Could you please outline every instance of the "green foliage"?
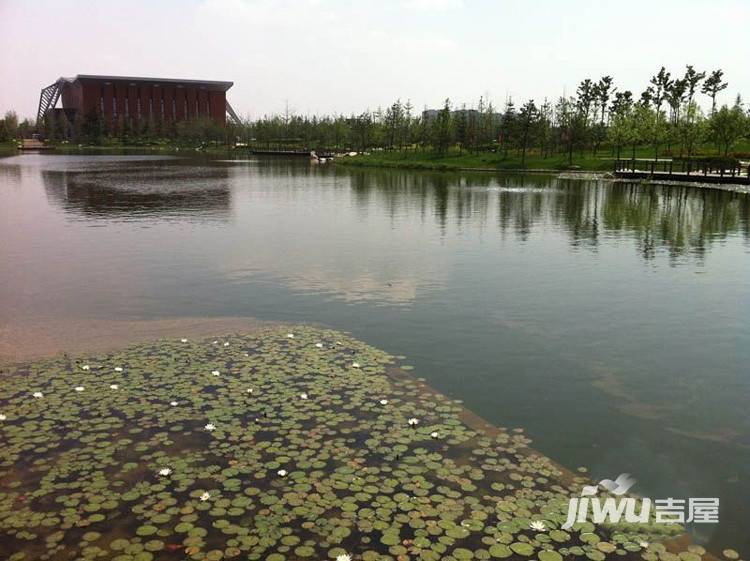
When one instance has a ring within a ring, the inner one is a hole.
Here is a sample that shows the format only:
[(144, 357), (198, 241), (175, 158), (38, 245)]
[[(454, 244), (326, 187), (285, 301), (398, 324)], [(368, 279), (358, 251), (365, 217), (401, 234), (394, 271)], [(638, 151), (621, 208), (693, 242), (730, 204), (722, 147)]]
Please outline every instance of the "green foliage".
[[(750, 121), (739, 100), (734, 107), (716, 109), (717, 96), (727, 87), (722, 71), (700, 72), (688, 64), (681, 78), (661, 67), (638, 98), (629, 91), (619, 91), (612, 76), (581, 80), (574, 95), (536, 105), (532, 99), (516, 106), (509, 97), (501, 114), (482, 97), (476, 105), (453, 110), (448, 98), (440, 109), (414, 114), (411, 102), (398, 99), (386, 108), (349, 115), (302, 116), (287, 108), (283, 115), (269, 115), (220, 128), (208, 119), (173, 123), (159, 119), (137, 123), (121, 117), (116, 123), (106, 123), (98, 113), (76, 117), (71, 124), (62, 115), (45, 121), (46, 136), (56, 142), (67, 138), (83, 144), (110, 146), (180, 146), (205, 148), (222, 144), (247, 146), (257, 149), (332, 152), (356, 152), (386, 151), (421, 155), (409, 158), (409, 165), (454, 167), (456, 156), (482, 164), (487, 159), (492, 167), (519, 167), (608, 169), (613, 159), (624, 155), (655, 158), (703, 156), (716, 151), (726, 154), (750, 134)], [(24, 134), (14, 115), (8, 114), (0, 123), (0, 141)], [(697, 94), (705, 94), (711, 101), (711, 111), (707, 118), (701, 110)], [(391, 164), (400, 158), (385, 157)], [(440, 165), (433, 159), (442, 158)]]
[(433, 135), (432, 136), (432, 145), (439, 154), (444, 154), (452, 143), (453, 139), (453, 127), (450, 106), (450, 100), (446, 98), (443, 108), (439, 111), (436, 119), (432, 126)]
[(702, 88), (702, 92), (710, 97), (712, 101), (712, 115), (715, 111), (716, 105), (716, 98), (719, 92), (720, 92), (727, 88), (728, 84), (723, 81), (723, 71), (719, 69), (712, 72), (708, 78), (706, 78)]
[(18, 119), (17, 114), (13, 111), (7, 111), (1, 121), (0, 119), (0, 142), (8, 142), (16, 138), (18, 133)]
[(205, 118), (194, 120), (182, 121), (176, 124), (176, 139), (178, 143), (190, 146), (195, 146), (207, 143), (216, 143), (222, 141), (224, 137), (224, 133), (223, 128), (212, 119)]
[(744, 136), (748, 136), (748, 117), (742, 109), (740, 101), (738, 101), (731, 109), (724, 104), (719, 111), (714, 111), (709, 120), (708, 127), (710, 139), (720, 146), (722, 153), (726, 156), (735, 142)]

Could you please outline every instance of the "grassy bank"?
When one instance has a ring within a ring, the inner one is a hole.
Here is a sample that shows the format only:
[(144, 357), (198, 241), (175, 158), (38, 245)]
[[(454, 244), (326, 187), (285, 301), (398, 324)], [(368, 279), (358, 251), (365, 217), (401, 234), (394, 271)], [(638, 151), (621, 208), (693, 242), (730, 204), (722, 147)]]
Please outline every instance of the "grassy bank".
[(500, 153), (484, 153), (474, 154), (455, 150), (442, 154), (431, 152), (410, 152), (384, 151), (338, 160), (337, 163), (355, 166), (391, 167), (409, 169), (450, 170), (475, 169), (494, 170), (541, 170), (560, 171), (574, 169), (602, 172), (612, 170), (613, 160), (605, 156), (580, 155), (574, 158), (571, 166), (566, 155), (555, 155), (544, 157), (537, 155), (527, 156), (524, 166), (520, 156), (512, 155), (506, 156)]
[(0, 145), (0, 156), (8, 156), (13, 155), (17, 152), (17, 148), (15, 142), (2, 142)]
[[(375, 151), (367, 155), (363, 155), (337, 160), (337, 163), (354, 166), (387, 167), (409, 169), (443, 170), (450, 171), (471, 169), (482, 170), (506, 170), (549, 171), (554, 172), (570, 170), (578, 170), (594, 172), (612, 171), (615, 157), (609, 147), (601, 150), (595, 155), (588, 151), (582, 153), (577, 151), (573, 155), (572, 164), (567, 154), (554, 154), (545, 156), (533, 151), (527, 154), (524, 162), (520, 154), (514, 151), (507, 154), (500, 152), (488, 152), (474, 153), (452, 149), (442, 154), (432, 151), (407, 150), (403, 151)], [(635, 151), (635, 158), (653, 159), (653, 149), (649, 147), (641, 147)], [(708, 147), (699, 151), (696, 157), (709, 157), (717, 155), (717, 151)], [(631, 158), (632, 152), (628, 150), (621, 153), (621, 158)], [(669, 153), (662, 153), (659, 158), (670, 158)], [(750, 146), (742, 146), (746, 151), (750, 152)]]

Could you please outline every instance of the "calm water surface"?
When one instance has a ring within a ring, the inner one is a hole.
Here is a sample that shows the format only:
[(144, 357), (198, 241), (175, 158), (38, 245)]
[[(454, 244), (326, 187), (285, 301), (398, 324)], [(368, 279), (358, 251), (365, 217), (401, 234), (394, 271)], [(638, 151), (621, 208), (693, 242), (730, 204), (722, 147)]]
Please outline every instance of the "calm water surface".
[(498, 425), (525, 427), (539, 449), (570, 468), (587, 465), (596, 479), (630, 471), (639, 481), (634, 491), (654, 498), (721, 497), (721, 524), (692, 528), (697, 539), (715, 547), (750, 548), (750, 417), (747, 403), (750, 396), (750, 196), (688, 187), (654, 187), (522, 176), (459, 175), (309, 166), (307, 161), (271, 160), (217, 161), (128, 156), (23, 156), (0, 159), (0, 328), (42, 319), (143, 319), (191, 316), (251, 316), (271, 320), (320, 323), (343, 330), (392, 353), (407, 355), (421, 377)]

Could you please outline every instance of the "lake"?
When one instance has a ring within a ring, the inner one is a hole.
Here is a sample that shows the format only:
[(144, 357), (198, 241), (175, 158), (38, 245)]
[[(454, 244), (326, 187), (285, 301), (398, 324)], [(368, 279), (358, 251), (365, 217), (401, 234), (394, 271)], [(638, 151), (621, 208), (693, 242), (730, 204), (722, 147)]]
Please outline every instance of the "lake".
[(629, 472), (639, 481), (633, 491), (653, 498), (721, 497), (720, 523), (692, 526), (694, 539), (715, 548), (750, 548), (750, 420), (746, 403), (750, 393), (750, 296), (750, 195), (684, 186), (654, 186), (538, 176), (436, 173), (353, 168), (289, 159), (213, 159), (192, 157), (23, 155), (0, 159), (0, 332), (22, 330), (33, 341), (37, 326), (62, 322), (74, 330), (79, 322), (225, 316), (317, 324), (351, 332), (355, 337), (393, 354), (407, 356), (419, 377), (498, 426), (523, 427), (536, 448), (571, 469), (586, 465), (596, 480)]

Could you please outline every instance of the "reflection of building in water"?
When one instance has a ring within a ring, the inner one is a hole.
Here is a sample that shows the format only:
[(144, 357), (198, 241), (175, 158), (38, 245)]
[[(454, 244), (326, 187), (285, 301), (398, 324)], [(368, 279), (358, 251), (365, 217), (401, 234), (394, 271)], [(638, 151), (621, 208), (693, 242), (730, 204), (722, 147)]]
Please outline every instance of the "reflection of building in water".
[(67, 212), (80, 214), (89, 217), (143, 219), (180, 217), (191, 219), (227, 219), (231, 206), (231, 191), (229, 187), (229, 169), (218, 166), (197, 166), (136, 161), (125, 164), (121, 162), (102, 169), (69, 171), (43, 170), (41, 174), (49, 200), (63, 207)]

